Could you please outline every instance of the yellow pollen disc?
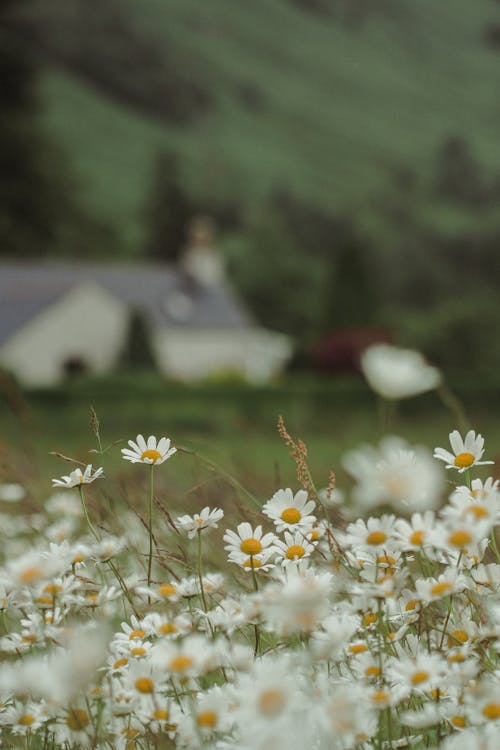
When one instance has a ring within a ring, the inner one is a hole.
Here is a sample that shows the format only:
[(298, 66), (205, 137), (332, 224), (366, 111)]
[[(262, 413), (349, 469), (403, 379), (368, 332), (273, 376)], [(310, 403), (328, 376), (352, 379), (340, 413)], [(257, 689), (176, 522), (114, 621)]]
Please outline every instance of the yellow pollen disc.
[(314, 528), (309, 532), (308, 537), (310, 541), (317, 541), (319, 538), (319, 530), (315, 528)]
[(470, 506), (466, 508), (466, 511), (471, 513), (478, 519), (483, 518), (488, 515), (488, 511), (483, 507), (485, 506), (477, 505), (470, 505)]
[(130, 640), (143, 638), (145, 634), (145, 631), (141, 629), (137, 629), (137, 630), (132, 631), (129, 636)]
[(429, 673), (425, 671), (417, 671), (412, 675), (411, 680), (411, 681), (413, 685), (418, 685), (426, 681), (429, 677)]
[(72, 564), (75, 564), (84, 562), (84, 559), (82, 555), (81, 554), (77, 554), (73, 559)]
[(495, 720), (500, 718), (500, 703), (489, 703), (483, 708), (482, 713), (487, 719), (491, 720)]
[(38, 604), (45, 605), (49, 605), (49, 606), (53, 604), (53, 596), (42, 596), (37, 598), (36, 598), (35, 602)]
[(27, 568), (21, 573), (20, 577), (20, 581), (25, 584), (29, 584), (38, 578), (41, 577), (42, 573), (41, 569), (37, 567), (33, 566), (34, 567)]
[(168, 583), (164, 583), (158, 587), (157, 592), (160, 596), (165, 597), (173, 596), (176, 592), (176, 587), (172, 584)]
[(465, 661), (465, 655), (461, 653), (457, 653), (447, 657), (447, 661), (450, 663), (460, 663), (464, 661)]
[(472, 541), (472, 537), (467, 531), (463, 530), (458, 530), (449, 535), (448, 541), (452, 546), (459, 547), (463, 547), (467, 545)]
[(281, 515), (281, 519), (286, 523), (291, 524), (296, 524), (301, 520), (302, 516), (300, 512), (297, 508), (291, 507), (284, 510)]
[(269, 690), (262, 692), (259, 697), (258, 704), (259, 711), (266, 716), (275, 716), (281, 712), (285, 706), (286, 700), (284, 693), (282, 691), (275, 689), (269, 689)]
[(46, 593), (55, 594), (61, 592), (62, 590), (62, 586), (57, 584), (48, 584), (44, 587), (43, 592)]
[(27, 643), (33, 644), (37, 642), (37, 636), (34, 634), (27, 634), (21, 637), (22, 642)]
[(128, 659), (124, 657), (119, 659), (113, 664), (113, 668), (116, 669), (118, 669), (123, 666), (124, 666), (128, 663)]
[(365, 643), (355, 643), (357, 644), (352, 644), (348, 647), (348, 651), (351, 653), (356, 654), (362, 653), (366, 651), (368, 647)]
[(363, 623), (366, 627), (367, 626), (374, 624), (377, 620), (378, 618), (376, 613), (370, 612), (368, 612), (363, 615)]
[(454, 465), (458, 468), (467, 468), (473, 465), (475, 458), (473, 454), (466, 452), (458, 454), (455, 458)]
[(260, 553), (262, 550), (262, 546), (260, 541), (254, 538), (247, 538), (241, 542), (240, 549), (244, 554), (253, 555)]
[(431, 590), (431, 594), (435, 596), (439, 596), (444, 594), (450, 590), (452, 586), (449, 582), (444, 581), (436, 583), (432, 586)]
[(393, 566), (396, 564), (396, 560), (393, 556), (387, 555), (381, 555), (377, 558), (377, 562), (380, 564), (386, 565)]
[(96, 605), (98, 600), (98, 594), (96, 593), (90, 593), (86, 594), (85, 598), (91, 606)]
[(374, 703), (383, 703), (387, 702), (390, 698), (390, 696), (388, 692), (380, 690), (372, 694), (371, 699)]
[(148, 459), (153, 462), (151, 463), (156, 463), (157, 460), (161, 458), (161, 455), (157, 450), (153, 449), (149, 449), (145, 451), (144, 451), (141, 456), (141, 460), (145, 461), (144, 460)]
[(370, 545), (375, 546), (383, 544), (387, 540), (387, 536), (384, 532), (380, 531), (374, 531), (369, 534), (366, 539), (366, 543)]
[(24, 726), (31, 726), (36, 720), (34, 716), (29, 714), (28, 714), (21, 716), (19, 719), (19, 724), (23, 725)]
[(424, 533), (422, 530), (418, 530), (414, 532), (410, 536), (409, 540), (412, 545), (418, 546), (422, 546), (424, 542)]
[(164, 635), (171, 634), (177, 632), (177, 627), (172, 623), (168, 622), (166, 623), (162, 623), (159, 627), (159, 632), (163, 634)]
[(193, 665), (193, 659), (187, 656), (179, 656), (174, 658), (170, 663), (170, 669), (175, 672), (182, 672), (186, 670)]
[(66, 723), (69, 728), (75, 731), (81, 730), (85, 728), (89, 723), (89, 718), (88, 714), (85, 710), (81, 709), (71, 709), (66, 719)]
[(429, 696), (435, 700), (438, 701), (444, 693), (438, 688), (434, 688), (434, 689), (427, 691)]
[(448, 645), (456, 645), (457, 641), (462, 644), (467, 642), (469, 638), (467, 632), (463, 630), (453, 630), (448, 640)]
[(420, 603), (418, 599), (413, 599), (408, 601), (405, 607), (406, 612), (407, 611), (412, 611), (416, 609), (416, 608), (419, 604)]
[(143, 647), (134, 647), (131, 651), (132, 655), (135, 656), (144, 656), (146, 653), (146, 649)]
[(137, 679), (135, 683), (135, 687), (140, 693), (147, 694), (153, 693), (154, 689), (154, 684), (151, 678), (146, 677), (142, 677)]
[(261, 567), (262, 564), (257, 558), (253, 557), (249, 557), (248, 559), (244, 561), (243, 566), (243, 567), (247, 568), (251, 568), (253, 567), (255, 569)]
[(375, 677), (380, 675), (381, 671), (379, 667), (375, 665), (374, 665), (367, 667), (365, 670), (365, 676), (368, 677)]
[[(125, 728), (121, 730), (121, 732), (127, 739), (133, 739), (139, 735), (139, 730), (134, 728)], [(134, 745), (135, 747), (135, 742)]]
[(286, 555), (287, 559), (292, 560), (298, 558), (302, 558), (305, 553), (305, 548), (300, 545), (292, 545), (286, 550)]
[(451, 723), (455, 726), (459, 728), (462, 728), (466, 726), (466, 723), (464, 718), (458, 715), (451, 718)]
[(199, 714), (196, 719), (198, 726), (206, 728), (214, 728), (217, 723), (217, 714), (213, 711), (206, 711)]
[(168, 720), (169, 716), (169, 712), (166, 710), (162, 709), (158, 709), (154, 711), (153, 718), (157, 720), (161, 720), (165, 721)]

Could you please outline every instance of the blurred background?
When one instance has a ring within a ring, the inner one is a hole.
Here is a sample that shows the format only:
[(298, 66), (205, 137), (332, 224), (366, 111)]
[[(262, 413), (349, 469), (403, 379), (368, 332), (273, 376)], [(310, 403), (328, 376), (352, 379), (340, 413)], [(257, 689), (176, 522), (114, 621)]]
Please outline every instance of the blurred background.
[[(0, 164), (0, 356), (3, 448), (15, 438), (46, 454), (47, 448), (84, 450), (88, 405), (93, 402), (111, 439), (158, 431), (195, 445), (216, 444), (224, 460), (235, 459), (251, 476), (256, 460), (273, 476), (279, 444), (275, 431), (276, 415), (283, 413), (290, 431), (311, 442), (321, 472), (345, 447), (377, 436), (376, 404), (358, 371), (359, 352), (379, 339), (418, 349), (443, 370), (453, 391), (466, 401), (477, 427), (495, 431), (500, 380), (500, 252), (500, 4), (497, 0), (445, 3), (405, 0), (141, 0), (3, 0), (0, 11)], [(401, 429), (415, 440), (442, 439), (456, 425), (454, 415), (437, 416), (438, 395), (431, 394), (405, 405)]]

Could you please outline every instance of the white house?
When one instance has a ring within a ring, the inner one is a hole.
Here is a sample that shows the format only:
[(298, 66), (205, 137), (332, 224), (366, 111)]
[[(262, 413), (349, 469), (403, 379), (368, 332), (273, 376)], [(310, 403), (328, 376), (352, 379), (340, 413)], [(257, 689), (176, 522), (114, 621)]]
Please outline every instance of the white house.
[(194, 251), (182, 267), (153, 264), (118, 264), (38, 262), (0, 262), (0, 366), (11, 372), (25, 386), (50, 386), (59, 383), (75, 365), (91, 373), (105, 373), (115, 368), (126, 341), (132, 311), (142, 313), (150, 324), (151, 338), (158, 368), (165, 375), (186, 380), (196, 380), (215, 373), (235, 372), (254, 382), (265, 381), (280, 371), (291, 355), (291, 343), (288, 337), (259, 327), (231, 288), (224, 274), (202, 251), (198, 260)]

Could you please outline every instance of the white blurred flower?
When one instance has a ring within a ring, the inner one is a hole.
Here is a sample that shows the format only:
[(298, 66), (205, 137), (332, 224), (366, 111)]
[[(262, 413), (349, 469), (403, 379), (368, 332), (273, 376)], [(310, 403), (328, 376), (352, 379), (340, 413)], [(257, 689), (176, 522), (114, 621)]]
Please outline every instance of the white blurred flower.
[(363, 352), (361, 359), (361, 368), (363, 373), (372, 389), (381, 396), (387, 399), (399, 399), (414, 396), (436, 388), (441, 383), (441, 375), (438, 369), (428, 364), (419, 352), (400, 348), (385, 344), (378, 344), (370, 347)]
[(444, 483), (444, 478), (439, 468), (432, 459), (430, 452), (422, 446), (410, 446), (402, 439), (395, 437), (386, 437), (380, 443), (379, 447), (363, 446), (346, 454), (343, 459), (344, 468), (356, 481), (356, 486), (353, 492), (353, 499), (357, 507), (367, 509), (384, 504), (391, 504), (395, 510), (420, 511), (435, 508), (439, 505)]
[(26, 497), (26, 492), (24, 488), (20, 484), (16, 483), (7, 483), (3, 484), (0, 484), (0, 501), (9, 502), (18, 502)]

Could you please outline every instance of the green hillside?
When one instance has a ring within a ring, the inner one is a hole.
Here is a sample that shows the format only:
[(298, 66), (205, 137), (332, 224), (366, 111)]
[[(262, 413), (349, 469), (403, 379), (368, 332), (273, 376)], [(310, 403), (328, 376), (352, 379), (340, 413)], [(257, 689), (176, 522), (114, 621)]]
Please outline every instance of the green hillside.
[[(79, 186), (80, 199), (91, 212), (114, 225), (131, 255), (141, 254), (144, 231), (142, 215), (151, 184), (155, 156), (162, 150), (179, 154), (185, 187), (192, 196), (241, 203), (249, 213), (273, 190), (286, 189), (329, 214), (354, 213), (365, 228), (380, 232), (390, 231), (377, 214), (381, 197), (394, 190), (394, 175), (407, 168), (422, 185), (430, 181), (436, 154), (450, 135), (464, 138), (481, 167), (493, 178), (500, 170), (499, 126), (500, 108), (494, 93), (500, 85), (500, 52), (486, 39), (500, 22), (500, 5), (490, 0), (439, 2), (428, 0), (381, 0), (368, 4), (338, 0), (320, 3), (279, 0), (213, 0), (203, 3), (198, 0), (124, 0), (118, 4), (122, 27), (134, 29), (133, 42), (151, 46), (160, 64), (165, 54), (165, 77), (178, 74), (180, 89), (188, 80), (196, 82), (207, 98), (205, 105), (179, 122), (155, 106), (153, 89), (138, 105), (136, 89), (127, 101), (127, 84), (132, 72), (124, 66), (118, 92), (98, 75), (66, 59), (54, 41), (45, 46), (46, 66), (41, 85), (46, 126), (69, 154)], [(476, 219), (445, 205), (436, 207), (419, 192), (422, 209), (432, 207), (427, 220), (449, 231)], [(54, 1), (36, 5), (29, 11), (49, 29), (62, 5)], [(106, 65), (120, 59), (119, 45), (131, 42), (107, 31)], [(71, 29), (76, 19), (66, 10), (71, 1), (59, 21)], [(94, 24), (99, 27), (99, 4), (88, 3), (88, 13), (98, 14)], [(104, 41), (95, 33), (94, 44), (98, 54)]]

